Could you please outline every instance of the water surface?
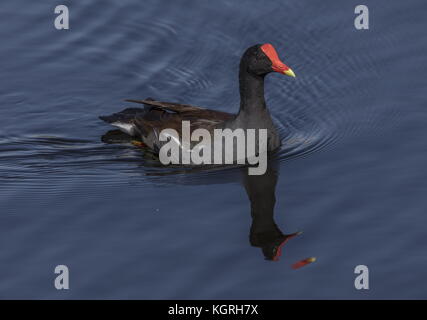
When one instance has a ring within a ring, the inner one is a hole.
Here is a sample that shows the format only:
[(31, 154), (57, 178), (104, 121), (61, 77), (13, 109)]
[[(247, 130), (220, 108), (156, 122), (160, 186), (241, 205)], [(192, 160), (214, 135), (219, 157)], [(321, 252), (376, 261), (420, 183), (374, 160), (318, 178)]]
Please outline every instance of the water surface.
[[(228, 1), (63, 1), (70, 9), (70, 30), (57, 31), (53, 26), (55, 1), (31, 2), (19, 0), (0, 3), (0, 109), (0, 298), (72, 299), (77, 298), (209, 299), (366, 298), (427, 298), (426, 215), (427, 172), (426, 79), (426, 4), (420, 0), (402, 2), (368, 1), (371, 29), (358, 32), (353, 25), (355, 1)], [(271, 74), (266, 81), (266, 100), (283, 137), (283, 148), (278, 156), (274, 221), (283, 233), (304, 232), (285, 245), (279, 262), (266, 261), (261, 250), (250, 245), (251, 209), (242, 172), (233, 170), (169, 174), (144, 156), (143, 151), (130, 144), (104, 144), (100, 138), (109, 128), (97, 116), (116, 112), (129, 105), (122, 100), (148, 97), (203, 106), (236, 113), (239, 103), (237, 75), (240, 56), (248, 46), (271, 41), (285, 62), (298, 74), (296, 79)], [(370, 267), (370, 291), (355, 291), (353, 268), (361, 263)], [(66, 264), (70, 270), (70, 291), (57, 291), (53, 285), (55, 265)], [(289, 267), (295, 262), (314, 255), (318, 261), (296, 271)]]

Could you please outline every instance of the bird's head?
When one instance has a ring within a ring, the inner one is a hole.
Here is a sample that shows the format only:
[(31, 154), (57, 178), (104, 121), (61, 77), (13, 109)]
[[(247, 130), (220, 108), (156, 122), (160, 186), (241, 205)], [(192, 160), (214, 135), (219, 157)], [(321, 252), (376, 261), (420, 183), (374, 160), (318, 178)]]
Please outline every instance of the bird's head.
[(242, 58), (241, 62), (244, 66), (246, 70), (250, 73), (261, 76), (261, 75), (265, 75), (273, 71), (293, 77), (296, 77), (293, 71), (279, 59), (278, 55), (274, 47), (271, 44), (267, 43), (265, 44), (258, 44), (247, 49)]

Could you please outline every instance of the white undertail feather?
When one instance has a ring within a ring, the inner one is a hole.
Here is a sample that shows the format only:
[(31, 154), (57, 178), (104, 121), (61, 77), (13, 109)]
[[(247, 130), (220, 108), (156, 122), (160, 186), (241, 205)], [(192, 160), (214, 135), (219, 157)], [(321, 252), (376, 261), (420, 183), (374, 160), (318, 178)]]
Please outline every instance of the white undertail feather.
[(135, 125), (131, 123), (127, 123), (117, 121), (110, 124), (118, 128), (123, 132), (127, 134), (132, 136), (136, 135)]

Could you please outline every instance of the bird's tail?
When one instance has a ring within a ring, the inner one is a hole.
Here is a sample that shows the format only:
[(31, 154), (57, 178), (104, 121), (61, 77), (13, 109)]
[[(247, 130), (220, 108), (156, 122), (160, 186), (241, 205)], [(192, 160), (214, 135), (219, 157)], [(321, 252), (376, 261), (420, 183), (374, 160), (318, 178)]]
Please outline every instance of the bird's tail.
[[(117, 113), (109, 115), (103, 116), (99, 116), (100, 119), (118, 128), (123, 132), (129, 135), (134, 136), (138, 133), (135, 123), (135, 119), (143, 117), (151, 108), (147, 106), (142, 108), (127, 108)], [(145, 100), (153, 100), (152, 98), (148, 98)]]

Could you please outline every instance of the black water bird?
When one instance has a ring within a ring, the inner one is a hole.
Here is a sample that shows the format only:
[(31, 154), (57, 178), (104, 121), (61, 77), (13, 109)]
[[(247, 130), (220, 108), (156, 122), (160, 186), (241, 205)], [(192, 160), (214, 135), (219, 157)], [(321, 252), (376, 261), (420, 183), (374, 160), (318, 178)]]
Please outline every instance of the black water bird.
[(240, 111), (235, 114), (202, 108), (185, 104), (156, 101), (152, 99), (140, 100), (127, 100), (125, 101), (143, 104), (144, 108), (128, 108), (120, 112), (107, 116), (100, 116), (101, 119), (117, 127), (125, 133), (138, 139), (149, 148), (157, 152), (165, 142), (159, 139), (160, 132), (164, 129), (174, 129), (181, 137), (183, 121), (190, 121), (190, 128), (191, 132), (196, 129), (203, 128), (211, 132), (215, 129), (267, 129), (267, 151), (274, 151), (280, 147), (281, 141), (266, 105), (264, 94), (264, 77), (271, 72), (278, 72), (295, 78), (294, 72), (280, 60), (274, 47), (270, 44), (258, 44), (247, 49), (241, 58), (239, 72), (240, 100)]

